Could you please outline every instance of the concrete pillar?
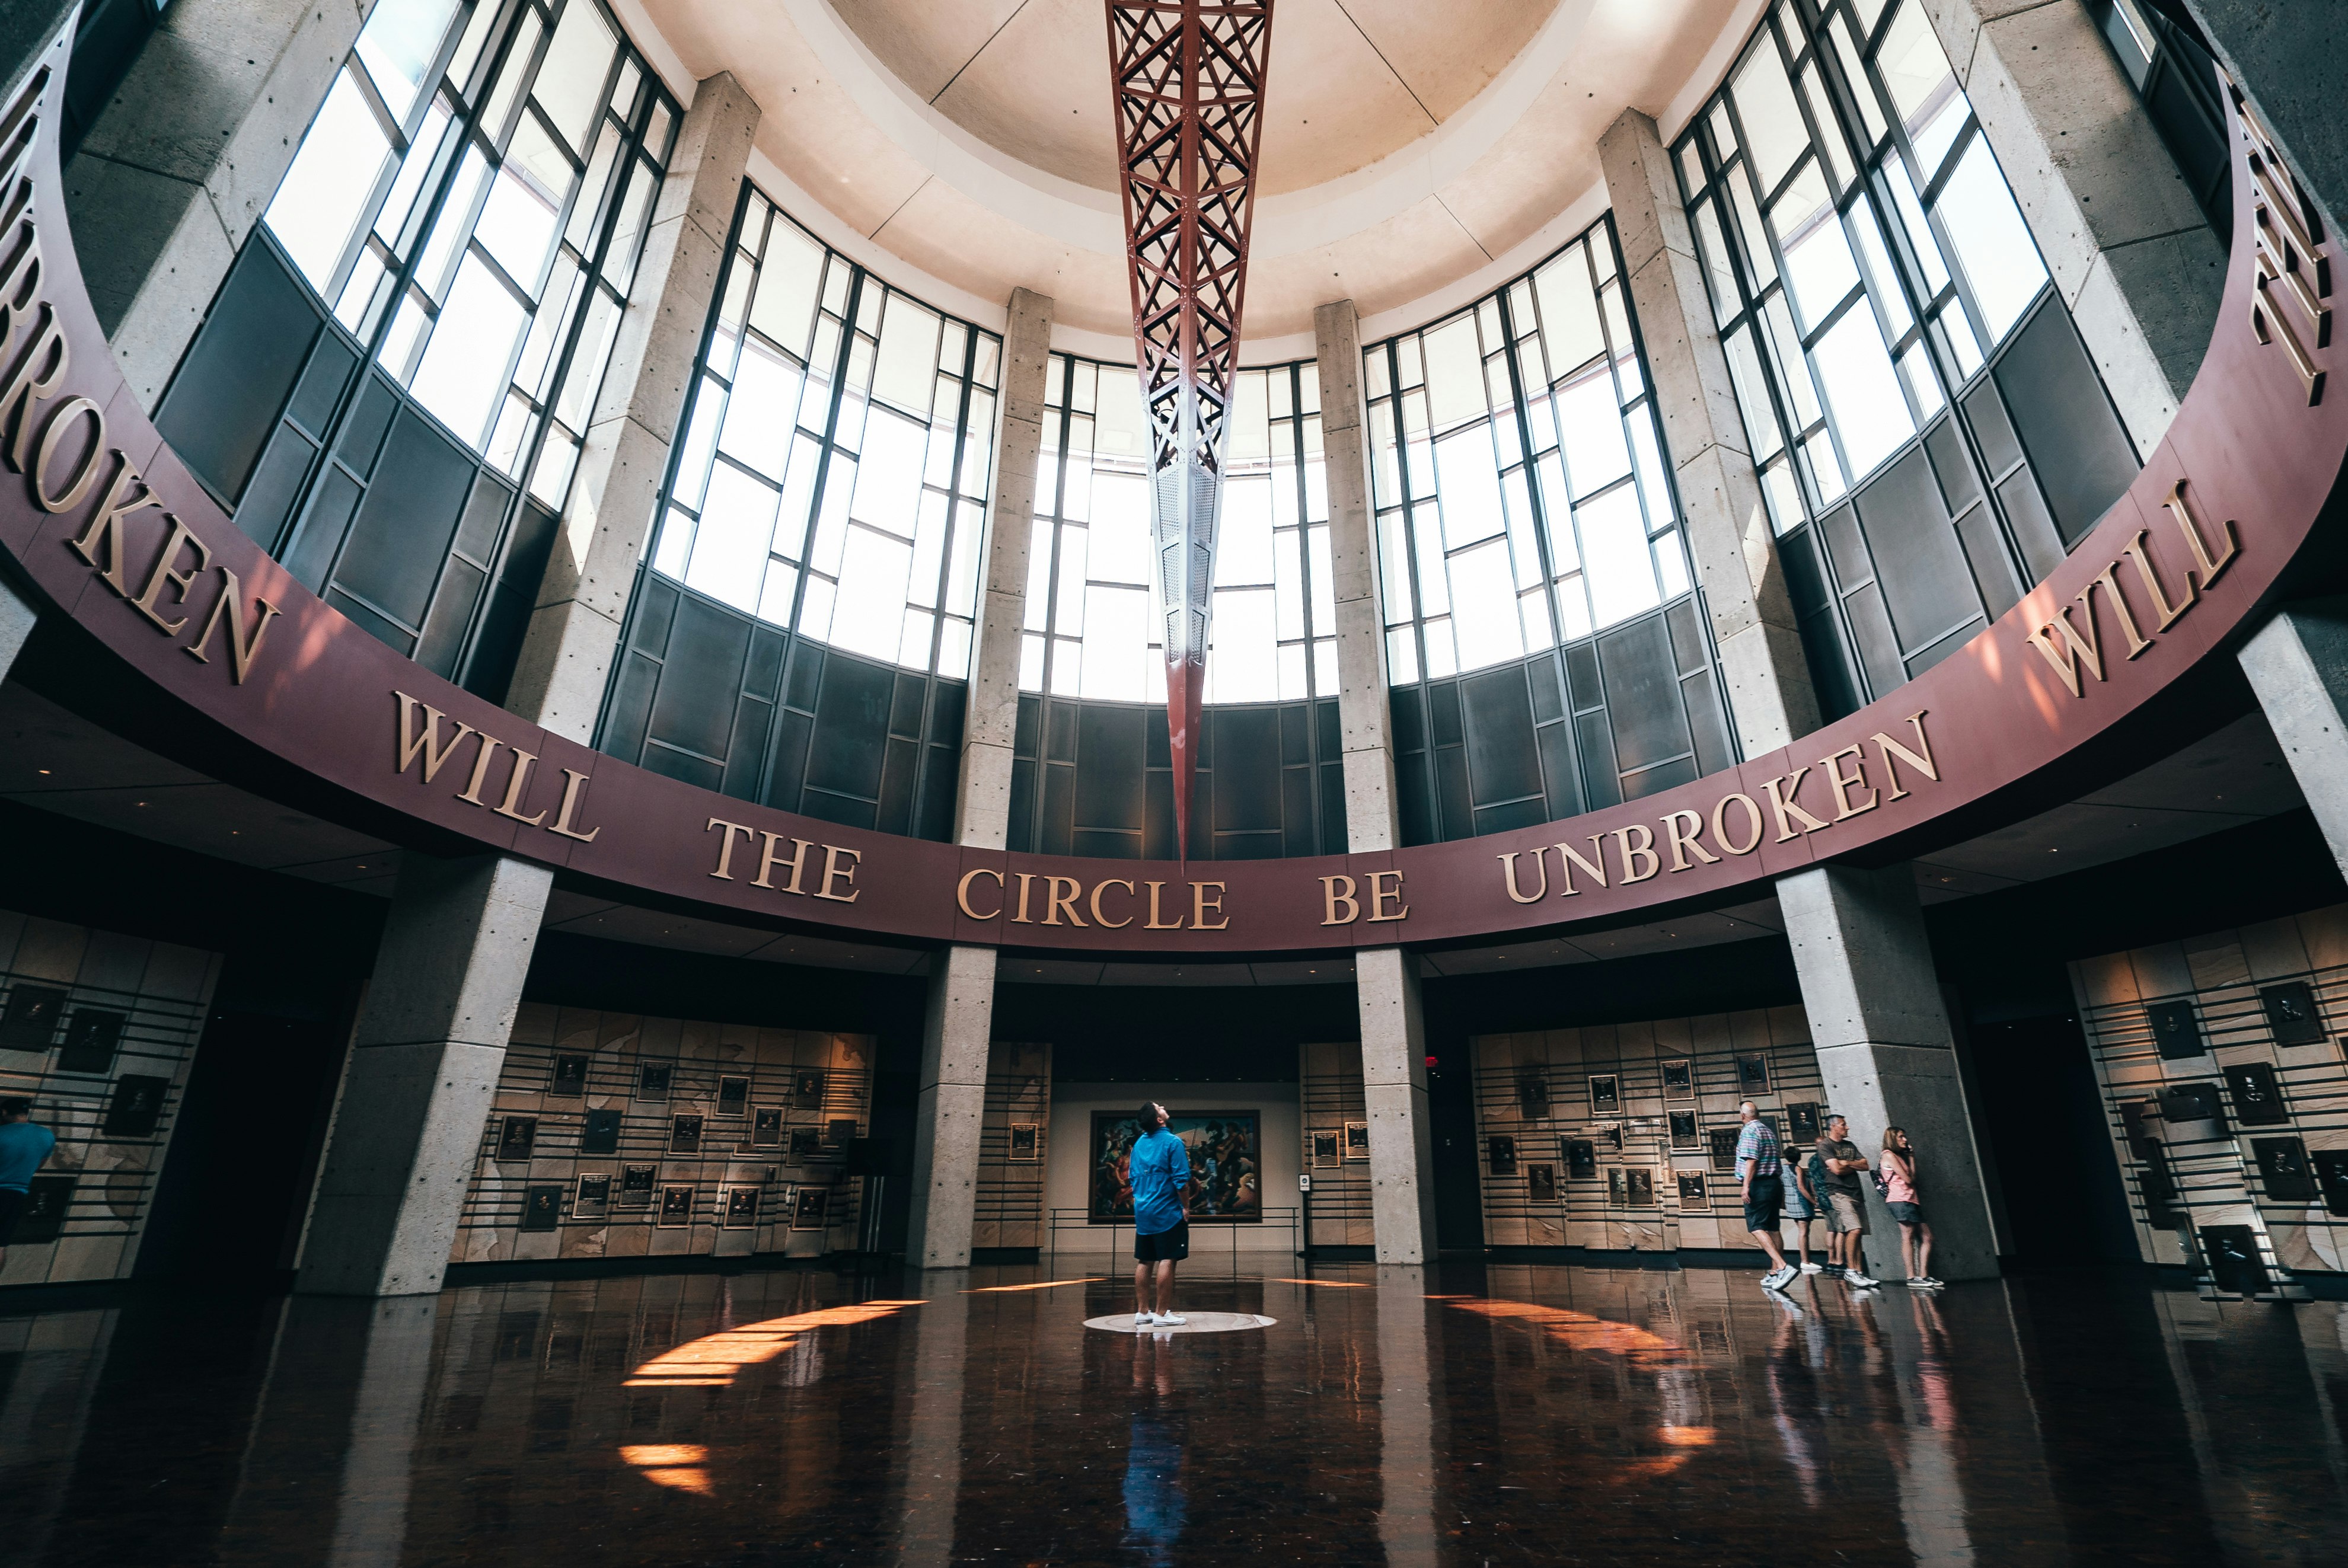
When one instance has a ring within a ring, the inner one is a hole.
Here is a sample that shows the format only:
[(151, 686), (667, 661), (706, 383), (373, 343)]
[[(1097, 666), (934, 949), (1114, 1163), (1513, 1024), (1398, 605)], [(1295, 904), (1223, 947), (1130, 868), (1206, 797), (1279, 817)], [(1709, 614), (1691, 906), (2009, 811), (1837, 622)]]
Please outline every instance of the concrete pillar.
[(2241, 650), (2238, 657), (2338, 866), (2348, 872), (2348, 720), (2343, 720), (2343, 705), (2348, 702), (2348, 599), (2333, 599), (2284, 605)]
[[(1851, 1140), (1873, 1163), (1886, 1125), (1904, 1127), (1919, 1151), (1921, 1196), (1935, 1235), (1934, 1275), (1950, 1280), (1994, 1277), (1998, 1272), (1995, 1240), (1952, 1036), (1909, 865), (1902, 862), (1878, 870), (1826, 865), (1778, 879), (1776, 890), (1830, 1110), (1849, 1117)], [(1861, 1184), (1869, 1214), (1865, 1256), (1878, 1278), (1904, 1279), (1898, 1232), (1869, 1182)]]
[(1685, 534), (1710, 621), (1743, 756), (1756, 757), (1818, 727), (1818, 709), (1788, 591), (1684, 209), (1654, 120), (1638, 109), (1625, 109), (1600, 138), (1599, 152), (1684, 516)]
[(64, 173), (67, 200), (86, 286), (126, 379), (143, 408), (152, 413), (241, 247), (263, 212), (357, 36), (373, 0), (175, 0)]
[(1375, 1259), (1382, 1264), (1416, 1265), (1431, 1261), (1437, 1254), (1430, 1113), (1425, 1061), (1425, 1026), (1416, 957), (1404, 948), (1389, 948), (1358, 951), (1354, 960), (1369, 1136)]
[(2216, 323), (2227, 256), (2085, 5), (2068, 0), (1926, 0), (1926, 8), (2090, 355), (2095, 361), (2141, 459), (2148, 460), (2199, 369)]
[(1379, 561), (1376, 557), (1365, 404), (1361, 384), (1363, 359), (1356, 309), (1349, 298), (1319, 305), (1314, 316), (1317, 366), (1320, 383), (1340, 688), (1339, 703), (1349, 846), (1357, 851), (1395, 848), (1398, 820)]
[(356, 1028), (303, 1252), (296, 1288), (307, 1294), (386, 1296), (432, 1292), (439, 1289), (553, 876), (549, 867), (494, 855), (440, 861), (417, 854), (406, 860)]
[(37, 623), (38, 612), (31, 599), (4, 578), (0, 578), (0, 679), (5, 679)]
[(1436, 1522), (1434, 1396), (1441, 1377), (1441, 1358), (1430, 1352), (1426, 1269), (1417, 1266), (1381, 1269), (1376, 1283), (1376, 1338), (1379, 1384), (1380, 1473), (1379, 1533), (1388, 1568), (1435, 1568), (1438, 1558)]
[[(1370, 489), (1361, 347), (1356, 309), (1350, 299), (1322, 304), (1314, 314), (1331, 529), (1331, 571), (1335, 604), (1340, 711), (1349, 848), (1358, 852), (1393, 849), (1401, 843), (1391, 734), (1391, 702)], [(1436, 1253), (1423, 1012), (1415, 958), (1402, 948), (1358, 951), (1355, 970), (1370, 1146), (1375, 1255), (1381, 1264), (1423, 1264)]]
[(760, 109), (728, 72), (702, 79), (680, 129), (599, 395), (584, 433), (579, 465), (505, 702), (510, 709), (582, 744), (592, 738), (644, 543), (655, 517), (660, 491), (719, 278)]
[[(1006, 845), (1027, 562), (1042, 438), (1054, 300), (1019, 288), (1009, 303), (984, 577), (958, 779), (955, 843), (1000, 850)], [(969, 1264), (991, 1030), (996, 949), (955, 945), (933, 956), (923, 1040), (907, 1246), (908, 1261), (925, 1268), (960, 1268)]]

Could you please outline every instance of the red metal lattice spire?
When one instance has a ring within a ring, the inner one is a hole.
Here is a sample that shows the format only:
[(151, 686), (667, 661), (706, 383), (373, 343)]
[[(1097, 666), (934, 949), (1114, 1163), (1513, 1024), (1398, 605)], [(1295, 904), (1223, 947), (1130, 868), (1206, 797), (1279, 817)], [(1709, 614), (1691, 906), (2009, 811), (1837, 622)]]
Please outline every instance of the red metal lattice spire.
[(1163, 610), (1178, 853), (1186, 859), (1195, 738), (1200, 727), (1228, 409), (1235, 372), (1273, 0), (1107, 0), (1138, 369), (1151, 431), (1153, 531)]

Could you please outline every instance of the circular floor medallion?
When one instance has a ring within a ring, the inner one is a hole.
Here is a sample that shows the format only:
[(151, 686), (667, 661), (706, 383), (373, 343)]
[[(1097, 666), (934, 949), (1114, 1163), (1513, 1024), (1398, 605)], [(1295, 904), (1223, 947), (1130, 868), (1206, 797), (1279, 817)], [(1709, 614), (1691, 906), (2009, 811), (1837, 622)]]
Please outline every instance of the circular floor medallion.
[(1130, 1312), (1093, 1318), (1085, 1321), (1086, 1328), (1128, 1334), (1192, 1335), (1260, 1329), (1273, 1326), (1278, 1319), (1256, 1314), (1199, 1311), (1183, 1314), (1187, 1321), (1181, 1326), (1152, 1326), (1138, 1324)]

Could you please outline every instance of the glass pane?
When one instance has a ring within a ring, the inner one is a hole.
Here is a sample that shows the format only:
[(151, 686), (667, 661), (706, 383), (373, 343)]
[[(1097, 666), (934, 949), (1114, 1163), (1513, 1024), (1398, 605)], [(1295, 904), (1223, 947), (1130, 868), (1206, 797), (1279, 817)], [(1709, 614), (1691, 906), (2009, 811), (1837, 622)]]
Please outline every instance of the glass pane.
[(1818, 144), (1828, 166), (1838, 192), (1849, 187), (1851, 171), (1850, 158), (1838, 121), (1823, 87), (1822, 77), (1814, 66), (1801, 72), (1801, 90), (1810, 110), (1812, 122), (1817, 128)]
[(1890, 159), (1880, 167), (1893, 195), (1895, 208), (1922, 271), (1928, 291), (1935, 296), (1950, 283), (1950, 274), (1902, 160)]
[(1766, 25), (1733, 84), (1735, 108), (1741, 119), (1756, 171), (1764, 190), (1772, 190), (1808, 147), (1808, 136), (1775, 44)]
[(1900, 8), (1886, 35), (1877, 60), (1883, 82), (1917, 150), (1928, 179), (1963, 122), (1966, 110), (1963, 97), (1921, 4), (1912, 0)]
[(1214, 597), (1207, 701), (1217, 702), (1262, 702), (1278, 698), (1272, 595), (1266, 589), (1221, 589)]
[(1853, 475), (1864, 476), (1915, 431), (1875, 321), (1866, 309), (1854, 309), (1817, 343), (1813, 359)]
[(1737, 400), (1756, 458), (1765, 461), (1781, 448), (1783, 438), (1768, 398), (1749, 324), (1730, 334), (1724, 342)]
[(1559, 389), (1556, 399), (1567, 471), (1576, 496), (1586, 496), (1630, 473), (1630, 456), (1625, 444), (1612, 380), (1601, 371), (1586, 375)]
[(1522, 656), (1524, 646), (1520, 619), (1515, 604), (1515, 583), (1505, 540), (1495, 540), (1450, 559), (1451, 585), (1459, 668), (1471, 670)]
[(1089, 629), (1086, 641), (1080, 694), (1088, 699), (1124, 702), (1147, 701), (1151, 652), (1146, 637), (1149, 623), (1148, 590), (1093, 583), (1086, 587), (1086, 620)]
[(888, 302), (875, 373), (874, 395), (924, 419), (929, 414), (941, 319), (903, 294), (891, 292)]
[(821, 280), (824, 258), (822, 248), (797, 226), (778, 220), (771, 231), (758, 278), (758, 291), (751, 308), (750, 325), (793, 353), (804, 354)]
[(557, 415), (572, 426), (583, 428), (600, 385), (622, 313), (618, 302), (600, 287), (592, 288), (586, 309), (586, 320), (579, 336), (571, 364), (567, 367), (557, 406)]
[(1534, 275), (1534, 286), (1540, 313), (1543, 334), (1552, 374), (1560, 376), (1604, 353), (1605, 345), (1581, 246), (1575, 246)]
[(1464, 316), (1424, 335), (1427, 394), (1432, 422), (1439, 429), (1485, 411), (1486, 400), (1476, 328), (1472, 316)]
[(1625, 486), (1580, 508), (1577, 519), (1586, 558), (1585, 576), (1595, 625), (1601, 628), (1653, 607), (1661, 600), (1650, 547), (1635, 489)]
[(1798, 315), (1807, 327), (1816, 327), (1859, 282), (1856, 262), (1817, 163), (1813, 160), (1793, 182), (1787, 195), (1772, 209), (1771, 215), (1785, 261), (1785, 273)]
[(926, 428), (882, 409), (875, 408), (867, 421), (861, 461), (850, 515), (857, 519), (909, 538), (913, 534), (922, 489), (922, 455), (928, 437)]
[(355, 51), (393, 118), (404, 123), (444, 38), (456, 7), (455, 0), (380, 0), (356, 40)]
[(475, 237), (512, 279), (528, 291), (537, 288), (574, 174), (569, 157), (557, 147), (534, 116), (524, 116), (512, 137), (507, 155), (476, 226)]
[(863, 528), (850, 528), (847, 532), (829, 640), (834, 646), (893, 661), (901, 648), (905, 594), (911, 553), (910, 545)]
[(747, 612), (757, 604), (776, 517), (777, 492), (726, 465), (719, 465), (712, 475), (699, 528), (695, 534), (685, 582), (695, 589)]
[(417, 210), (417, 198), (441, 160), (441, 143), (448, 134), (453, 118), (447, 101), (435, 100), (403, 160), (402, 165), (374, 225), (374, 231), (396, 251), (404, 251), (414, 235), (405, 232)]
[(1849, 209), (1849, 226), (1856, 231), (1865, 263), (1871, 293), (1882, 310), (1894, 340), (1905, 334), (1913, 319), (1871, 208), (1862, 200)]
[(587, 135), (605, 97), (604, 88), (616, 46), (615, 40), (592, 0), (569, 0), (533, 87), (533, 95), (570, 147), (583, 151)]
[(1726, 324), (1742, 309), (1742, 296), (1731, 266), (1714, 203), (1707, 200), (1694, 210), (1696, 235), (1712, 298), (1716, 324)]
[(350, 233), (358, 224), (368, 198), (388, 158), (390, 146), (360, 89), (345, 73), (337, 77), (266, 212), (264, 220), (313, 288), (323, 294), (332, 283)]
[(1993, 343), (2003, 339), (2047, 280), (2034, 244), (1985, 142), (1977, 137), (1945, 183), (1935, 205), (1967, 277)]
[(722, 450), (778, 483), (785, 475), (784, 461), (801, 394), (804, 373), (792, 362), (752, 339), (741, 357), (719, 444)]
[(1442, 524), (1446, 546), (1454, 550), (1500, 533), (1505, 525), (1492, 446), (1486, 426), (1479, 425), (1446, 438), (1437, 444), (1441, 495)]
[(528, 319), (521, 303), (475, 257), (468, 257), (440, 313), (410, 388), (417, 399), (469, 445), (479, 447), (489, 415), (505, 388), (508, 365), (518, 336)]

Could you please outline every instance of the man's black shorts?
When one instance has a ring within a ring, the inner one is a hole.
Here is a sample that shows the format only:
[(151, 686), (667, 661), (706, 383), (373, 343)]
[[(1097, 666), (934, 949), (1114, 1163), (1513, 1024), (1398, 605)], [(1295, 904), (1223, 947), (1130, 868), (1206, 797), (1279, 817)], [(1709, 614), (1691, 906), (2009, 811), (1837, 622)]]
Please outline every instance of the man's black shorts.
[(0, 1248), (5, 1247), (21, 1217), (28, 1205), (29, 1194), (26, 1189), (0, 1188)]
[(1782, 1209), (1783, 1187), (1778, 1175), (1756, 1175), (1751, 1177), (1743, 1206), (1746, 1229), (1754, 1233), (1775, 1232), (1778, 1226)]
[(1133, 1255), (1138, 1263), (1179, 1261), (1187, 1258), (1189, 1234), (1187, 1220), (1182, 1220), (1168, 1230), (1148, 1235), (1136, 1235)]

